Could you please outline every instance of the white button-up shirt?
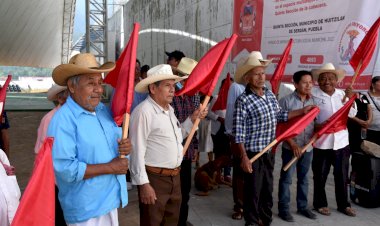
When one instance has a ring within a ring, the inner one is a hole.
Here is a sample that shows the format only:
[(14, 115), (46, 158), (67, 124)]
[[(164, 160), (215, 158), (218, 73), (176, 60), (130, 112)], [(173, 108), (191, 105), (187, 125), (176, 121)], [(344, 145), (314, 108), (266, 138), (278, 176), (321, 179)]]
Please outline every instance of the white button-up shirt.
[(21, 193), (18, 185), (17, 180), (15, 175), (9, 176), (6, 173), (5, 169), (1, 163), (3, 163), (7, 165), (11, 165), (5, 153), (0, 148), (0, 225), (8, 225), (12, 222), (17, 209), (19, 204), (19, 200), (21, 196)]
[[(312, 95), (317, 99), (316, 103), (320, 109), (320, 113), (316, 118), (316, 124), (322, 124), (328, 119), (343, 106), (342, 100), (345, 96), (345, 92), (336, 88), (335, 91), (331, 96), (322, 91), (318, 86), (312, 90)], [(337, 150), (343, 148), (349, 144), (348, 135), (348, 131), (349, 130), (345, 129), (331, 134), (324, 134), (314, 143), (314, 147), (320, 149), (330, 149)], [(349, 112), (349, 117), (354, 117), (357, 112), (355, 103)], [(348, 98), (345, 99), (348, 101)]]
[(131, 156), (130, 167), (132, 183), (138, 185), (149, 183), (148, 177), (146, 172), (145, 165), (150, 166), (164, 168), (173, 169), (181, 165), (183, 157), (182, 153), (183, 149), (182, 142), (184, 137), (188, 135), (193, 125), (189, 117), (181, 125), (175, 115), (172, 107), (170, 105), (168, 111), (166, 111), (160, 106), (148, 95), (148, 98), (135, 108), (131, 116), (130, 125), (130, 132), (129, 137), (131, 141), (133, 149)]

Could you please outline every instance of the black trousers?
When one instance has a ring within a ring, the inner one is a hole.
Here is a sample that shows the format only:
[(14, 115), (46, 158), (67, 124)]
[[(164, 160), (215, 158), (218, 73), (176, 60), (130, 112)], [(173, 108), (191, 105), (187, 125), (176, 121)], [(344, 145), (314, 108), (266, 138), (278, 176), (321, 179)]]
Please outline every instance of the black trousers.
[(244, 192), (244, 173), (240, 166), (241, 162), (241, 155), (239, 155), (238, 145), (234, 142), (234, 138), (230, 136), (230, 145), (232, 153), (233, 159), (233, 167), (232, 188), (233, 192), (234, 210), (235, 212), (239, 212), (243, 208)]
[(179, 219), (178, 226), (186, 226), (186, 224), (188, 217), (189, 206), (188, 204), (190, 197), (191, 183), (192, 179), (191, 170), (191, 165), (192, 161), (188, 159), (183, 159), (181, 166), (180, 176), (181, 184), (182, 201), (181, 203)]
[(64, 219), (63, 211), (60, 204), (58, 197), (58, 188), (55, 184), (55, 226), (66, 226), (66, 223)]
[[(273, 153), (269, 152), (264, 154), (253, 163), (252, 164), (253, 173), (244, 173), (244, 217), (246, 225), (255, 224), (259, 224), (259, 219), (265, 225), (270, 225), (272, 221), (272, 215), (273, 199), (272, 195), (273, 191), (273, 177), (274, 163), (275, 161)], [(247, 152), (248, 157), (251, 158), (258, 153)]]
[(380, 131), (370, 130), (368, 128), (367, 133), (367, 140), (377, 144), (380, 145), (380, 138), (379, 140), (380, 135)]
[(314, 184), (314, 198), (313, 205), (315, 209), (329, 206), (328, 205), (325, 188), (326, 182), (330, 169), (331, 165), (334, 167), (333, 174), (334, 175), (335, 191), (337, 206), (339, 210), (343, 210), (351, 205), (348, 201), (348, 194), (347, 190), (348, 176), (350, 149), (348, 145), (341, 149), (336, 150), (330, 149), (314, 149), (312, 165)]

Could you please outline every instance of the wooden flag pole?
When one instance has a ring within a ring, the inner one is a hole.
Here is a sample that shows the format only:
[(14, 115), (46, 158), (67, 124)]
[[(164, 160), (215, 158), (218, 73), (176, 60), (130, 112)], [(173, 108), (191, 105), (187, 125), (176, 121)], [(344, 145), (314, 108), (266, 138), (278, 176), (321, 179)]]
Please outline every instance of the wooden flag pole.
[[(125, 113), (124, 116), (123, 124), (122, 129), (122, 139), (128, 138), (128, 131), (129, 127), (130, 115), (129, 113)], [(118, 157), (123, 158), (125, 157), (125, 155), (121, 155)]]
[[(314, 135), (309, 142), (305, 145), (301, 151), (301, 155), (305, 153), (308, 148), (316, 141), (317, 137), (317, 135)], [(288, 163), (283, 169), (285, 171), (287, 171), (294, 162), (298, 159), (297, 157), (293, 157), (291, 161), (289, 162)]]
[(267, 151), (276, 144), (279, 142), (276, 139), (274, 140), (267, 146), (252, 158), (250, 160), (251, 164), (252, 163), (265, 153)]
[(362, 66), (362, 61), (363, 63), (362, 59), (361, 59), (356, 69), (350, 85), (352, 87), (354, 83), (355, 82), (357, 77), (358, 77), (359, 73), (360, 70)]
[[(183, 150), (183, 155), (185, 155), (192, 139), (197, 129), (200, 122), (200, 118), (198, 117), (197, 117), (189, 134), (184, 145)], [(210, 96), (206, 96), (203, 102), (200, 107), (200, 112), (204, 112), (203, 111), (207, 106), (208, 103), (210, 99)]]
[[(359, 74), (359, 72), (362, 66), (362, 59), (361, 59), (356, 69), (353, 77), (352, 78), (351, 82), (349, 86), (350, 87), (352, 88), (355, 81)], [(342, 100), (342, 103), (344, 103), (347, 96), (345, 95)]]

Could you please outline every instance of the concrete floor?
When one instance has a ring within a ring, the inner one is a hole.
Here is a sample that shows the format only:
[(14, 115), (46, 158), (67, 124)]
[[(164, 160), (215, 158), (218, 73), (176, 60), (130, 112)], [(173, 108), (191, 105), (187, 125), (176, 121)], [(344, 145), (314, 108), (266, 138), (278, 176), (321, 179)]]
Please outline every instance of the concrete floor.
[[(355, 226), (360, 225), (367, 226), (376, 226), (380, 225), (380, 208), (368, 209), (352, 204), (357, 212), (357, 217), (349, 217), (336, 211), (336, 206), (332, 174), (330, 172), (330, 177), (327, 183), (326, 188), (329, 202), (329, 206), (332, 212), (331, 216), (323, 216), (318, 214), (318, 220), (310, 220), (300, 215), (296, 214), (295, 191), (295, 184), (292, 185), (292, 193), (291, 210), (296, 222), (292, 223), (288, 223), (281, 220), (277, 215), (277, 203), (278, 181), (281, 164), (280, 163), (280, 151), (276, 156), (274, 189), (273, 226), (284, 225), (307, 225), (314, 226), (319, 225), (332, 226)], [(41, 119), (46, 112), (38, 111), (9, 111), (8, 114), (11, 126), (9, 130), (11, 146), (11, 162), (16, 168), (18, 181), (22, 191), (24, 190), (31, 174), (34, 158), (34, 152), (33, 152), (37, 128)], [(222, 185), (219, 189), (212, 191), (210, 196), (204, 197), (195, 196), (196, 190), (193, 188), (191, 192), (190, 204), (189, 221), (196, 226), (208, 226), (212, 225), (227, 226), (240, 226), (244, 225), (244, 221), (237, 221), (231, 219), (233, 203), (232, 196), (232, 190), (229, 186)], [(120, 225), (139, 225), (139, 214), (136, 187), (129, 194), (129, 203), (127, 207), (123, 209), (119, 209), (119, 217)], [(309, 207), (312, 200), (313, 184), (310, 171), (309, 176), (310, 180), (309, 197)], [(206, 162), (206, 156), (201, 154), (201, 162)]]

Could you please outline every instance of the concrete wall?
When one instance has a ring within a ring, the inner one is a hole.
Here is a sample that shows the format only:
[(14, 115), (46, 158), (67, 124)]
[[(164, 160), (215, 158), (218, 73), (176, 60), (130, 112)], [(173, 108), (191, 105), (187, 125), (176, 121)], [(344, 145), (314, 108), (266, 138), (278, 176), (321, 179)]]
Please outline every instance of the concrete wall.
[[(171, 29), (179, 33), (184, 32), (199, 36), (218, 42), (231, 35), (232, 26), (231, 24), (233, 9), (233, 0), (131, 0), (125, 6), (124, 16), (125, 20), (125, 40), (128, 41), (132, 28), (133, 22), (139, 22), (141, 26), (140, 31), (144, 31), (140, 34), (138, 46), (138, 57), (142, 63), (152, 66), (166, 62), (166, 58), (165, 51), (172, 51), (177, 49), (183, 51), (186, 56), (198, 60), (208, 51), (211, 45), (208, 43), (187, 37), (182, 34), (176, 34), (166, 33)], [(163, 29), (159, 32), (143, 32), (151, 28)], [(229, 68), (229, 64), (221, 76), (224, 77)]]

